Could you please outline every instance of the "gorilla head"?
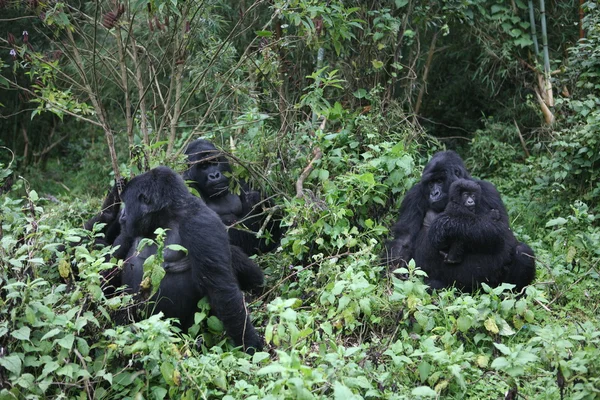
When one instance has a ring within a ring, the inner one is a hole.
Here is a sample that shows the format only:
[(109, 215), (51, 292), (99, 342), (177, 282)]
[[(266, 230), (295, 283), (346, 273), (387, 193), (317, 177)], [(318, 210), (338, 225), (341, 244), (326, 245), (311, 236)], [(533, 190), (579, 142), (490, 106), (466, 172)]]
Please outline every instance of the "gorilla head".
[(155, 229), (161, 226), (167, 226), (168, 222), (175, 218), (172, 211), (185, 208), (189, 193), (181, 177), (166, 167), (158, 167), (144, 174), (134, 177), (121, 194), (124, 205), (120, 217), (121, 229), (130, 237), (152, 237)]
[(191, 186), (197, 190), (204, 199), (214, 198), (223, 196), (229, 193), (229, 175), (232, 170), (228, 161), (216, 147), (208, 141), (203, 139), (198, 139), (190, 143), (185, 153), (188, 157), (189, 168), (183, 175), (186, 180), (193, 181)]
[(460, 156), (453, 151), (444, 151), (435, 154), (426, 166), (423, 172), (421, 180), (422, 197), (427, 199), (429, 208), (437, 212), (442, 212), (448, 203), (450, 186), (455, 180), (462, 178), (467, 179), (471, 178)]
[(451, 184), (449, 190), (450, 202), (448, 206), (454, 208), (461, 210), (464, 212), (467, 211), (473, 213), (477, 213), (476, 210), (481, 208), (481, 187), (477, 182), (470, 180), (462, 179), (458, 179)]

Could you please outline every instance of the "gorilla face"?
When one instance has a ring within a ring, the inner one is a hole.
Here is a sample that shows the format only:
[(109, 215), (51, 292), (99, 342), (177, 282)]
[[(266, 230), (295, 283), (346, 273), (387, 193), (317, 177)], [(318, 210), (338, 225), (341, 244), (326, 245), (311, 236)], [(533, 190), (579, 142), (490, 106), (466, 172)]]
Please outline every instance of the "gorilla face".
[(228, 176), (232, 171), (228, 161), (224, 156), (220, 155), (220, 151), (216, 149), (212, 143), (202, 139), (198, 139), (190, 144), (185, 152), (188, 156), (189, 168), (184, 174), (184, 179), (193, 181), (193, 185), (200, 193), (203, 198), (220, 197), (229, 194), (229, 180)]
[(450, 187), (450, 199), (453, 204), (453, 208), (457, 210), (467, 210), (472, 213), (479, 213), (481, 208), (481, 187), (474, 181), (462, 179), (457, 179)]
[(446, 151), (444, 152), (436, 153), (426, 166), (421, 179), (423, 193), (423, 197), (427, 198), (429, 208), (437, 212), (442, 212), (448, 203), (449, 199), (450, 185), (456, 180), (462, 178), (471, 178), (464, 165), (463, 161), (458, 154), (452, 151)]

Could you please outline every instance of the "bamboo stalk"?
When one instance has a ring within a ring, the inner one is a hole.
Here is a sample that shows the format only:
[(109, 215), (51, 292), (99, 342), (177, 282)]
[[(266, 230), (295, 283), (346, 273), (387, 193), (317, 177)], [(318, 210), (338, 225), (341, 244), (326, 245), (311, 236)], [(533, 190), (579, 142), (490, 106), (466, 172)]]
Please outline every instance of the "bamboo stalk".
[(554, 103), (550, 78), (550, 65), (549, 58), (548, 41), (546, 21), (545, 0), (540, 0), (540, 15), (541, 21), (542, 37), (544, 60), (544, 78), (545, 84), (543, 88), (545, 94), (544, 98), (546, 105), (550, 107), (554, 106)]
[(536, 58), (539, 56), (539, 48), (536, 31), (536, 26), (534, 13), (534, 9), (533, 0), (529, 0), (529, 14), (531, 29), (532, 41), (533, 39)]

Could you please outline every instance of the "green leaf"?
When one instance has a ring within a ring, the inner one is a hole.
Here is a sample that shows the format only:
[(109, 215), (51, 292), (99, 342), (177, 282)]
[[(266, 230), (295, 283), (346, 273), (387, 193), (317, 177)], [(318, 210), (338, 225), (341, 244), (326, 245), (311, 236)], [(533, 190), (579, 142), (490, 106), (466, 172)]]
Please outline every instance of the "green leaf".
[(333, 386), (334, 392), (334, 396), (333, 396), (335, 400), (346, 400), (350, 399), (354, 397), (354, 395), (350, 389), (346, 386), (339, 382), (335, 382)]
[(176, 244), (169, 244), (171, 245), (167, 245), (166, 248), (175, 251), (180, 251), (186, 253), (184, 254), (188, 254), (188, 250), (184, 247), (182, 245)]
[(17, 376), (21, 375), (22, 362), (19, 356), (14, 354), (3, 357), (0, 357), (0, 365), (8, 371), (12, 373)]
[(510, 365), (508, 361), (505, 357), (498, 357), (492, 362), (491, 367), (498, 370), (503, 369), (509, 366)]
[(381, 69), (384, 65), (384, 63), (378, 60), (372, 60), (372, 64), (375, 69)]
[(329, 171), (324, 169), (320, 169), (318, 173), (319, 180), (324, 181), (328, 180), (329, 176)]
[(401, 8), (407, 5), (408, 4), (408, 0), (395, 0), (396, 9), (397, 8)]
[(499, 343), (493, 343), (493, 344), (501, 353), (505, 355), (509, 355), (512, 353), (510, 349), (506, 345)]
[(12, 335), (15, 339), (28, 341), (30, 338), (31, 330), (29, 327), (25, 326), (15, 331), (11, 332), (11, 337)]
[(431, 364), (425, 361), (419, 364), (417, 368), (419, 372), (420, 380), (421, 382), (425, 382), (430, 375), (431, 370), (432, 366)]
[(473, 319), (469, 316), (467, 316), (461, 315), (457, 320), (457, 325), (458, 329), (462, 332), (467, 332), (471, 327), (473, 323)]
[(255, 34), (260, 37), (272, 37), (273, 33), (270, 31), (262, 30), (258, 30), (260, 31), (255, 31)]
[(61, 330), (57, 328), (55, 328), (46, 333), (40, 340), (40, 341), (44, 341), (55, 336), (61, 332)]
[(290, 308), (289, 308), (282, 312), (280, 316), (280, 317), (285, 320), (290, 321), (295, 321), (297, 317), (297, 312), (294, 310)]
[(269, 353), (265, 352), (257, 352), (253, 355), (252, 359), (252, 363), (257, 364), (258, 364), (265, 360), (268, 360), (270, 357)]
[(257, 371), (257, 375), (262, 375), (278, 373), (282, 373), (287, 371), (287, 369), (283, 366), (279, 364), (274, 363), (264, 367)]
[(365, 98), (367, 94), (367, 91), (364, 89), (360, 88), (353, 93), (354, 97), (358, 98), (359, 99)]
[(551, 220), (546, 223), (545, 227), (561, 226), (566, 224), (567, 222), (567, 220), (566, 219), (562, 217), (557, 217), (559, 218), (553, 219)]
[(62, 338), (57, 340), (56, 343), (60, 346), (66, 349), (71, 349), (73, 345), (75, 338), (73, 334), (69, 334), (67, 335), (66, 335)]
[(427, 386), (419, 386), (411, 391), (412, 396), (429, 397), (437, 397), (437, 393), (434, 390)]
[(207, 323), (208, 328), (213, 332), (218, 333), (224, 332), (223, 331), (223, 325), (221, 321), (216, 317), (212, 316), (208, 318)]

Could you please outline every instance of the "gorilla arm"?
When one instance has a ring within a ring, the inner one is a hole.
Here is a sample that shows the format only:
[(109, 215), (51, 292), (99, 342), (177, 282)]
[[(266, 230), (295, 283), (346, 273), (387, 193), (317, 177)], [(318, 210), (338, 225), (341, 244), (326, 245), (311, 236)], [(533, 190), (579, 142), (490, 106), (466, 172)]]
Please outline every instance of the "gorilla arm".
[(478, 252), (493, 253), (504, 250), (506, 228), (499, 222), (494, 221), (490, 215), (456, 216), (451, 216), (443, 213), (433, 222), (428, 234), (429, 239), (433, 247), (438, 250), (447, 249), (454, 241), (462, 241), (471, 252), (480, 253)]
[(247, 352), (249, 348), (262, 350), (262, 341), (253, 327), (246, 308), (243, 296), (231, 266), (231, 252), (229, 246), (223, 248), (222, 243), (229, 243), (225, 229), (210, 229), (216, 224), (223, 224), (212, 211), (202, 214), (203, 221), (196, 218), (184, 220), (181, 225), (182, 231), (188, 233), (181, 236), (183, 246), (188, 250), (192, 268), (192, 279), (202, 288), (204, 293), (208, 296), (212, 311), (222, 321), (227, 332), (237, 346), (242, 346)]
[(402, 201), (399, 212), (399, 219), (392, 228), (394, 239), (386, 243), (386, 253), (383, 257), (388, 265), (394, 265), (400, 263), (407, 263), (414, 255), (414, 244), (417, 236), (422, 227), (428, 205), (427, 199), (422, 196), (422, 184), (418, 183), (409, 190)]

